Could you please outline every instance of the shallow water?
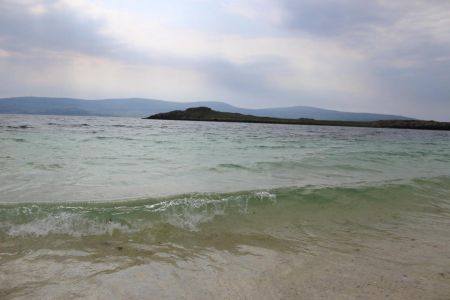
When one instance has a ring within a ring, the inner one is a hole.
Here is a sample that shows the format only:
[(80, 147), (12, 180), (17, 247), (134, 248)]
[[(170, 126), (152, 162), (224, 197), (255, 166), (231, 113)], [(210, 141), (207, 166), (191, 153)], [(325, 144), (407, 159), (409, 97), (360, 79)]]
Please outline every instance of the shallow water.
[(115, 118), (2, 115), (0, 121), (0, 298), (101, 298), (179, 298), (202, 299), (218, 298), (305, 299), (409, 299), (414, 298), (447, 299), (450, 291), (450, 132), (310, 126), (165, 121)]

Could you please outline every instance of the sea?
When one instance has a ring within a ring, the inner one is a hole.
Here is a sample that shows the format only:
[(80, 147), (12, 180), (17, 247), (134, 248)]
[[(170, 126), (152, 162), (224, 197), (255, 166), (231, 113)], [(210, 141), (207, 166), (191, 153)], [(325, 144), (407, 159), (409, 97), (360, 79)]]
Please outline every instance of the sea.
[(0, 115), (0, 299), (450, 299), (450, 132), (417, 130), (155, 120), (133, 118), (23, 115)]

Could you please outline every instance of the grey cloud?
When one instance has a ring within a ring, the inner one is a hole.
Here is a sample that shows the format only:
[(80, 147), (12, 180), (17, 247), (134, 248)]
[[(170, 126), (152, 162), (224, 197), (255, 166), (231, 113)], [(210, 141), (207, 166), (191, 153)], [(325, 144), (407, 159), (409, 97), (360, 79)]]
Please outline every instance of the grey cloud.
[[(0, 49), (16, 52), (30, 52), (30, 55), (14, 55), (0, 59), (1, 96), (31, 94), (46, 96), (77, 96), (84, 92), (71, 84), (70, 80), (65, 80), (60, 84), (35, 80), (27, 81), (25, 74), (37, 74), (48, 66), (57, 70), (65, 68), (64, 56), (54, 56), (59, 52), (76, 52), (113, 59), (147, 67), (165, 66), (197, 72), (206, 79), (204, 90), (198, 92), (199, 96), (233, 103), (242, 106), (310, 105), (336, 109), (371, 110), (376, 112), (404, 114), (426, 118), (430, 116), (444, 120), (450, 109), (450, 71), (449, 44), (439, 43), (426, 31), (429, 25), (434, 25), (432, 15), (420, 32), (408, 31), (410, 22), (414, 22), (414, 17), (402, 23), (400, 29), (393, 26), (403, 15), (397, 10), (401, 5), (392, 10), (380, 5), (377, 1), (343, 0), (280, 0), (287, 13), (280, 35), (300, 35), (305, 31), (318, 38), (346, 45), (362, 54), (364, 59), (353, 63), (364, 73), (372, 76), (375, 85), (386, 97), (377, 97), (377, 93), (357, 100), (351, 92), (339, 94), (325, 88), (310, 90), (291, 90), (276, 86), (272, 81), (272, 77), (289, 78), (290, 63), (281, 57), (266, 57), (246, 64), (236, 64), (219, 55), (197, 59), (161, 53), (142, 52), (103, 34), (104, 20), (90, 18), (77, 11), (61, 8), (54, 8), (43, 14), (33, 14), (17, 2), (0, 0)], [(260, 36), (269, 36), (274, 33), (262, 31)], [(111, 86), (111, 91), (120, 91), (119, 87)], [(351, 69), (355, 65), (344, 65)], [(149, 95), (127, 95), (153, 97)]]
[[(279, 69), (282, 63), (269, 60), (243, 65), (237, 65), (220, 58), (198, 60), (139, 51), (134, 49), (130, 49), (111, 38), (104, 36), (101, 31), (103, 25), (102, 20), (88, 18), (73, 10), (51, 9), (42, 14), (32, 14), (26, 6), (7, 1), (0, 4), (0, 48), (16, 52), (26, 53), (36, 50), (48, 50), (56, 52), (68, 51), (113, 58), (136, 64), (157, 65), (164, 65), (180, 69), (193, 70), (203, 74), (211, 86), (226, 93), (237, 93), (249, 96), (262, 95), (266, 94), (275, 95), (275, 91), (270, 88), (270, 83), (264, 75)], [(57, 66), (63, 64), (49, 52), (37, 55), (21, 56), (14, 56), (7, 58), (10, 71), (14, 68), (22, 70), (26, 68), (35, 69), (43, 69), (47, 66)]]
[(345, 0), (325, 0), (321, 1), (311, 0), (281, 0), (282, 6), (286, 10), (287, 17), (284, 22), (287, 28), (309, 32), (316, 34), (327, 35), (332, 35), (355, 29), (368, 24), (376, 23), (388, 20), (388, 16), (375, 1)]
[(206, 60), (208, 61), (199, 62), (197, 68), (209, 77), (210, 80), (217, 85), (227, 89), (232, 89), (245, 94), (254, 94), (252, 95), (268, 92), (266, 90), (270, 83), (265, 74), (276, 71), (276, 69), (280, 67), (280, 62), (277, 63), (269, 61), (263, 61), (237, 65), (225, 60)]
[(339, 0), (311, 1), (282, 0), (288, 16), (284, 25), (291, 32), (306, 32), (350, 46), (366, 56), (366, 60), (360, 66), (372, 75), (380, 94), (385, 98), (359, 99), (370, 110), (385, 109), (422, 118), (433, 117), (442, 120), (447, 120), (450, 109), (450, 55), (450, 42), (444, 38), (436, 39), (435, 30), (449, 22), (439, 13), (449, 8), (448, 3), (436, 1), (412, 3), (408, 1), (399, 1), (392, 5), (379, 1)]
[(86, 17), (69, 10), (50, 8), (47, 13), (38, 14), (34, 14), (29, 11), (26, 6), (8, 1), (0, 3), (0, 47), (11, 51), (22, 52), (26, 52), (33, 49), (41, 49), (59, 51), (69, 51), (85, 53), (95, 55), (104, 55), (110, 53), (121, 46), (118, 42), (101, 34), (100, 32), (102, 25), (102, 21)]
[(444, 63), (434, 63), (427, 65), (423, 65), (407, 69), (396, 69), (389, 67), (377, 66), (373, 66), (374, 71), (381, 82), (381, 86), (392, 96), (390, 99), (380, 99), (379, 102), (388, 104), (398, 111), (402, 110), (413, 116), (424, 118), (436, 118), (442, 120), (448, 120), (448, 115), (450, 111), (450, 75), (448, 71), (450, 68), (450, 62)]
[[(237, 64), (222, 59), (197, 61), (188, 63), (188, 67), (196, 70), (203, 74), (208, 80), (208, 84), (216, 91), (216, 95), (220, 95), (224, 101), (232, 103), (236, 105), (251, 107), (292, 106), (300, 105), (323, 106), (327, 106), (327, 99), (331, 99), (329, 94), (303, 91), (292, 91), (273, 85), (272, 78), (278, 76), (282, 78), (291, 73), (290, 69), (289, 62), (277, 57), (266, 57), (255, 61), (241, 64)], [(341, 96), (334, 94), (334, 99)]]
[[(26, 5), (6, 1), (0, 3), (0, 49), (21, 53), (29, 53), (35, 50), (40, 50), (54, 52), (73, 52), (102, 57), (110, 58), (128, 63), (143, 64), (158, 62), (163, 59), (153, 53), (132, 48), (115, 38), (106, 35), (101, 32), (106, 21), (100, 18), (95, 19), (82, 14), (78, 11), (60, 6), (55, 8), (50, 5), (47, 12), (40, 14), (32, 14)], [(37, 65), (42, 61), (46, 61), (48, 56), (35, 57)], [(51, 4), (56, 1), (48, 0), (44, 4)]]

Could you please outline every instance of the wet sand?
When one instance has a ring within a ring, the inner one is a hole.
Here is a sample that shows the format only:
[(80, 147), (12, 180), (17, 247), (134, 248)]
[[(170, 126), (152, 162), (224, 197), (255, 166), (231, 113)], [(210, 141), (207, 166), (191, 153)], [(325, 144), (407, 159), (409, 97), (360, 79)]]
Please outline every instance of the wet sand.
[[(17, 259), (12, 259), (0, 265), (0, 298), (5, 299), (209, 299), (418, 299), (450, 299), (450, 235), (447, 230), (448, 221), (427, 223), (422, 220), (416, 224), (402, 225), (382, 236), (364, 236), (341, 231), (324, 236), (314, 236), (312, 241), (265, 241), (265, 247), (253, 245), (240, 245), (235, 236), (205, 236), (204, 248), (165, 244), (147, 247), (132, 243), (96, 242), (99, 248), (94, 250), (86, 245), (85, 250), (71, 250), (63, 251), (40, 249)], [(254, 239), (265, 239), (261, 236)]]

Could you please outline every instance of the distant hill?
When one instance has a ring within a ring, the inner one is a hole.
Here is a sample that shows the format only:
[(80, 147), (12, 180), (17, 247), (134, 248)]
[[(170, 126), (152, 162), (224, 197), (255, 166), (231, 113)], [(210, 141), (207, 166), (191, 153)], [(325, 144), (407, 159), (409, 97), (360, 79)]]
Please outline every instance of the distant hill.
[(304, 119), (306, 118), (293, 119), (283, 118), (261, 117), (250, 115), (246, 115), (238, 113), (234, 113), (215, 111), (208, 107), (194, 107), (182, 111), (178, 110), (165, 113), (161, 113), (150, 116), (144, 119), (170, 120), (189, 121), (227, 122), (254, 123), (287, 124), (285, 125), (310, 125), (333, 126), (360, 127), (383, 128), (412, 129), (441, 130), (450, 130), (450, 122), (423, 121), (421, 120), (390, 120), (368, 121), (348, 121), (326, 120)]
[(123, 99), (88, 100), (68, 98), (26, 97), (19, 97), (15, 98), (0, 98), (0, 113), (7, 114), (32, 114), (55, 115), (103, 116), (134, 117), (145, 117), (154, 114), (176, 110), (183, 110), (192, 107), (206, 106), (218, 111), (227, 112), (232, 112), (257, 116), (263, 116), (281, 118), (305, 118), (327, 120), (364, 121), (383, 120), (399, 120), (412, 119), (403, 116), (363, 113), (354, 113), (337, 111), (305, 106), (284, 107), (276, 108), (254, 109), (248, 109), (236, 107), (222, 102), (176, 102), (148, 99), (135, 98)]

